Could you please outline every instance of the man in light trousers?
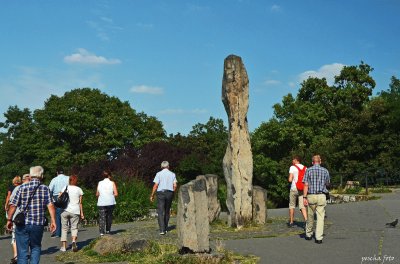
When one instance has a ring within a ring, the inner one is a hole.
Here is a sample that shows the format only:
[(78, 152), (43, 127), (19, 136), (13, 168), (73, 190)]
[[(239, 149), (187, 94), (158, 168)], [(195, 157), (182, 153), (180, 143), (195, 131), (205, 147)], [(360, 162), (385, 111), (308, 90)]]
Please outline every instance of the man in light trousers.
[(321, 158), (319, 154), (312, 157), (313, 166), (307, 169), (303, 180), (304, 184), (304, 188), (303, 201), (304, 205), (308, 207), (307, 212), (308, 213), (306, 225), (306, 233), (305, 240), (311, 240), (312, 238), (314, 222), (314, 215), (316, 212), (317, 221), (315, 231), (315, 243), (320, 244), (322, 243), (324, 228), (325, 209), (326, 203), (326, 197), (325, 193), (328, 193), (327, 187), (330, 183), (330, 176), (328, 170), (320, 166), (321, 162)]

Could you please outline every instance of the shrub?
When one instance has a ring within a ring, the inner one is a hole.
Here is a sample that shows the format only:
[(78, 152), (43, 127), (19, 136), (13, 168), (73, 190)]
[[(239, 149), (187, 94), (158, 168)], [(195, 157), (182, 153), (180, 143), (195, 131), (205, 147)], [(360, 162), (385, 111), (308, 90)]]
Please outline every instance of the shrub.
[(345, 194), (359, 194), (362, 190), (363, 188), (359, 186), (353, 186), (355, 187), (351, 188), (345, 190)]
[(125, 222), (133, 221), (136, 218), (142, 216), (147, 215), (151, 206), (151, 203), (149, 199), (151, 191), (146, 185), (143, 181), (133, 180), (127, 181), (123, 181), (121, 178), (117, 183), (118, 191), (119, 195), (117, 198), (117, 204), (114, 213), (116, 221)]
[(373, 193), (390, 193), (392, 192), (391, 189), (390, 190), (387, 186), (386, 188), (383, 184), (379, 184), (381, 185), (377, 185), (375, 188), (371, 188), (370, 192), (371, 191)]
[[(117, 203), (113, 213), (113, 219), (117, 222), (127, 222), (135, 220), (135, 218), (142, 216), (147, 215), (149, 210), (152, 206), (149, 200), (151, 190), (146, 185), (144, 182), (136, 180), (125, 180), (117, 177), (116, 182), (119, 196), (115, 199)], [(98, 213), (96, 191), (95, 189), (88, 189), (83, 187), (84, 194), (83, 199), (83, 208), (86, 220), (90, 221), (98, 219)]]

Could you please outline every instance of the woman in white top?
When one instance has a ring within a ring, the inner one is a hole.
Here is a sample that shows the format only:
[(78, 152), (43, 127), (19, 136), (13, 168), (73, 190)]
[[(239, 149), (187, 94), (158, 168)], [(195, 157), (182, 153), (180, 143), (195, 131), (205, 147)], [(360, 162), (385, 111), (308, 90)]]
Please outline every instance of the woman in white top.
[(69, 202), (67, 207), (61, 215), (61, 222), (62, 226), (61, 237), (61, 246), (60, 251), (66, 252), (67, 241), (68, 223), (70, 223), (71, 229), (72, 249), (75, 253), (78, 250), (76, 242), (77, 238), (79, 218), (84, 219), (82, 204), (82, 200), (83, 192), (81, 188), (77, 186), (78, 177), (75, 175), (71, 175), (69, 178), (69, 185), (63, 188), (59, 195), (61, 195), (67, 187), (67, 191), (69, 195)]
[(118, 193), (116, 185), (114, 181), (111, 181), (111, 176), (112, 178), (111, 172), (105, 170), (101, 173), (104, 179), (98, 183), (96, 195), (98, 199), (97, 205), (99, 210), (99, 227), (100, 235), (109, 234), (111, 229), (112, 221), (112, 216), (113, 212), (116, 202), (115, 197), (118, 196)]

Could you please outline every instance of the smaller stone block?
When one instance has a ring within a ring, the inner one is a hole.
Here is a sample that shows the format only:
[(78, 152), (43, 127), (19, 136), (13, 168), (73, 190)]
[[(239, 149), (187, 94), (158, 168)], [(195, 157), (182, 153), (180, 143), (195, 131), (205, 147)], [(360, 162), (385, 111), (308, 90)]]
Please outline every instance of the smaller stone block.
[(253, 222), (257, 224), (266, 224), (267, 212), (266, 202), (267, 198), (267, 191), (263, 188), (259, 186), (253, 186), (253, 196), (252, 194), (253, 199), (252, 203), (253, 211)]
[(209, 238), (208, 204), (206, 189), (206, 180), (203, 178), (199, 178), (179, 187), (177, 220), (178, 242), (179, 247), (186, 252), (195, 253), (202, 253), (210, 251)]

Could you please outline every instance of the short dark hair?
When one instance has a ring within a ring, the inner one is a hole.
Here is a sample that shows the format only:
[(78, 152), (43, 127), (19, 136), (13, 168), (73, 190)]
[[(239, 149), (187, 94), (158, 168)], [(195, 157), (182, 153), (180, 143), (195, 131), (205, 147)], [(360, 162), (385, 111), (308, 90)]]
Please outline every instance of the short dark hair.
[(58, 166), (56, 170), (58, 174), (60, 174), (64, 173), (64, 171), (63, 167), (59, 166), (59, 168)]
[(295, 155), (294, 154), (293, 159), (295, 159), (299, 162), (301, 162), (301, 157), (299, 155)]

